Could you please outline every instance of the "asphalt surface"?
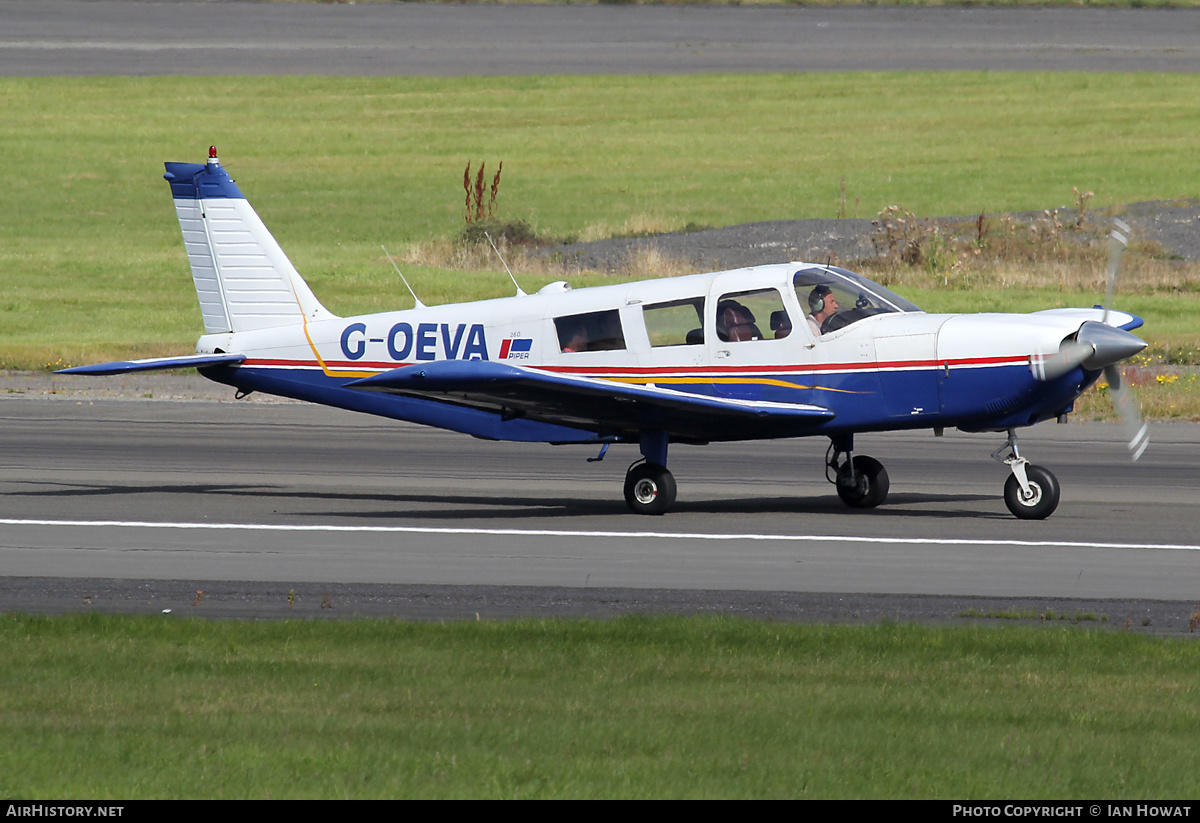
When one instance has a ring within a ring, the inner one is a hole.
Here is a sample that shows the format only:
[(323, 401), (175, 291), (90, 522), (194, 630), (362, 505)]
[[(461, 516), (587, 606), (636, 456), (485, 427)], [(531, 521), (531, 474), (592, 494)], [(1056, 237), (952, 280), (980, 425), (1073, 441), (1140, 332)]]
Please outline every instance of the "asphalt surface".
[(665, 6), (547, 6), (397, 3), (124, 2), (120, 0), (6, 0), (0, 4), (0, 75), (197, 75), (276, 74), (453, 76), (494, 75), (927, 70), (1200, 72), (1200, 11), (1187, 9), (819, 7), (763, 8)]
[(823, 441), (805, 440), (674, 448), (671, 462), (681, 489), (676, 509), (660, 519), (628, 514), (619, 491), (632, 448), (615, 447), (604, 462), (587, 464), (583, 448), (481, 442), (464, 436), (300, 404), (41, 396), (17, 390), (0, 395), (0, 609), (150, 611), (222, 616), (389, 615), (417, 618), (532, 615), (609, 615), (645, 611), (720, 613), (786, 619), (917, 619), (962, 622), (964, 610), (1098, 615), (1093, 625), (1186, 633), (1198, 588), (1194, 503), (1200, 499), (1200, 427), (1156, 426), (1152, 451), (1131, 467), (1116, 428), (1099, 424), (1035, 427), (1022, 438), (1026, 454), (1059, 474), (1064, 500), (1051, 520), (1032, 524), (1010, 518), (999, 496), (1006, 470), (987, 458), (998, 436), (920, 432), (863, 436), (859, 447), (888, 465), (893, 490), (887, 505), (869, 513), (847, 510), (822, 478)]
[[(888, 464), (894, 491), (886, 507), (865, 514), (846, 511), (820, 477), (823, 444), (811, 441), (673, 450), (672, 463), (682, 486), (677, 510), (658, 520), (628, 515), (619, 496), (625, 455), (589, 465), (578, 450), (498, 444), (293, 404), (214, 402), (225, 390), (176, 377), (123, 377), (80, 390), (138, 400), (40, 393), (61, 378), (0, 377), (0, 425), (0, 609), (150, 611), (220, 617), (393, 615), (425, 619), (551, 615), (611, 615), (640, 611), (735, 614), (779, 619), (972, 621), (1010, 619), (1056, 622), (1057, 615), (1084, 615), (1077, 624), (1185, 634), (1193, 627), (1196, 593), (1197, 428), (1159, 427), (1149, 456), (1131, 468), (1114, 429), (1094, 426), (1040, 427), (1026, 435), (1033, 458), (1055, 470), (1064, 484), (1064, 501), (1053, 519), (1033, 525), (1012, 520), (998, 497), (1005, 471), (985, 456), (998, 444), (984, 436), (904, 434), (865, 438), (862, 447)], [(114, 0), (7, 0), (0, 4), (0, 76), (193, 74), (464, 75), (931, 70), (1199, 71), (1200, 14), (1193, 10), (621, 7), (125, 2)]]

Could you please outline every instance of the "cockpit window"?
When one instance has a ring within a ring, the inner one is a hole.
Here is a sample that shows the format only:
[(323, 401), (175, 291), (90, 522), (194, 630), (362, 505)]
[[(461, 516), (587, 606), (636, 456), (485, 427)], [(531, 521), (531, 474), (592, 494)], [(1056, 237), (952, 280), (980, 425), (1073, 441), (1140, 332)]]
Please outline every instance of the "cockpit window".
[(571, 353), (587, 351), (622, 350), (626, 348), (618, 309), (598, 312), (561, 317), (554, 320), (561, 351), (565, 353)]
[(917, 306), (862, 276), (841, 268), (829, 266), (814, 266), (797, 271), (793, 278), (796, 294), (815, 336), (827, 334), (870, 316), (885, 313), (922, 311)]

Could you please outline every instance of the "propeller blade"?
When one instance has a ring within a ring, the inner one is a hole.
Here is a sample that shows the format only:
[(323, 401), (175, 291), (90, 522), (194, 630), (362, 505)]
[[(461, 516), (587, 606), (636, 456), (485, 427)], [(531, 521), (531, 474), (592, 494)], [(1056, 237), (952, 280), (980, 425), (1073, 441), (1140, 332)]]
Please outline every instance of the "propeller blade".
[(1109, 392), (1123, 428), (1132, 460), (1137, 461), (1149, 445), (1148, 427), (1143, 419), (1135, 396), (1124, 383), (1119, 366), (1115, 363), (1105, 367), (1104, 372)]
[(1146, 342), (1126, 331), (1094, 321), (1085, 321), (1074, 337), (1063, 340), (1056, 354), (1031, 357), (1031, 368), (1038, 380), (1052, 380), (1079, 366), (1088, 371), (1095, 371), (1125, 360), (1146, 348)]
[(1109, 312), (1112, 305), (1117, 277), (1120, 269), (1123, 252), (1127, 246), (1131, 228), (1119, 218), (1113, 218), (1114, 229), (1110, 233), (1110, 253), (1106, 287), (1106, 296), (1104, 307), (1103, 323), (1107, 324)]
[(1058, 351), (1051, 355), (1035, 356), (1031, 358), (1031, 365), (1035, 378), (1041, 381), (1051, 381), (1079, 366), (1086, 360), (1095, 354), (1095, 349), (1092, 344), (1072, 339), (1067, 339), (1062, 342)]

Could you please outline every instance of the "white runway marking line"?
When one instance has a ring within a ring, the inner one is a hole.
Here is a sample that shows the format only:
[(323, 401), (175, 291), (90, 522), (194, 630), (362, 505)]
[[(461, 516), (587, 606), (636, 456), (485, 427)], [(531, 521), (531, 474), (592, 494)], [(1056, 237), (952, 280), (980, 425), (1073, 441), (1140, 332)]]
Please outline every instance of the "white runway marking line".
[(534, 529), (481, 529), (434, 527), (306, 525), (124, 521), (97, 521), (0, 518), (0, 525), (37, 526), (105, 527), (143, 529), (276, 531), (293, 532), (396, 533), (445, 535), (583, 537), (630, 539), (675, 539), (728, 541), (741, 540), (792, 542), (829, 542), (883, 544), (1089, 548), (1200, 551), (1200, 545), (1137, 543), (1116, 543), (1077, 541), (1041, 541), (997, 539), (921, 538), (866, 537), (837, 535), (794, 535), (790, 534), (635, 532)]

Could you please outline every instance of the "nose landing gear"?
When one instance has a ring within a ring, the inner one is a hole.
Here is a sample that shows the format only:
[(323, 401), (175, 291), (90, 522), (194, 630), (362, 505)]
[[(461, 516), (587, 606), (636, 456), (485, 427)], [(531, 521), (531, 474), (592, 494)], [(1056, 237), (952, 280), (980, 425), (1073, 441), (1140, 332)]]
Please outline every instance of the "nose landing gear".
[(1055, 476), (1045, 468), (1032, 464), (1026, 459), (1020, 456), (1015, 429), (1009, 429), (1006, 443), (991, 454), (992, 458), (1009, 466), (1011, 473), (1005, 484), (1004, 495), (1006, 506), (1013, 515), (1020, 519), (1038, 520), (1046, 518), (1055, 511), (1059, 502), (1060, 494), (1059, 484)]

